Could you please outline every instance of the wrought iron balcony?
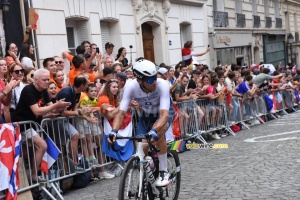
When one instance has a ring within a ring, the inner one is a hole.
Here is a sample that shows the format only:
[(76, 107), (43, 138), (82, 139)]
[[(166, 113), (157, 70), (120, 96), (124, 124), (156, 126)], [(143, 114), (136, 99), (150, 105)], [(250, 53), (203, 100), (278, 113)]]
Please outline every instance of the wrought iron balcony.
[(257, 16), (253, 15), (253, 27), (255, 28), (259, 28), (261, 25), (260, 20), (260, 16)]
[(214, 25), (214, 27), (227, 27), (229, 23), (228, 22), (228, 13), (226, 12), (217, 11), (213, 11)]
[(265, 17), (265, 27), (267, 28), (271, 28), (272, 26), (272, 18), (270, 17)]
[(282, 28), (282, 19), (280, 18), (276, 18), (275, 24), (276, 22), (275, 27), (278, 28)]
[(246, 26), (245, 15), (246, 14), (242, 14), (236, 13), (236, 20), (237, 24), (236, 25), (237, 27), (241, 27), (242, 28)]

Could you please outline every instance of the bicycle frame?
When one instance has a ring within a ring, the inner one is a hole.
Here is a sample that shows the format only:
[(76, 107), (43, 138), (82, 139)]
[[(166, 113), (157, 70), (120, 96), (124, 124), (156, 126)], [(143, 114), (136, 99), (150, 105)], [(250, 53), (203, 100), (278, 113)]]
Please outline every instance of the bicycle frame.
[[(139, 157), (140, 162), (139, 164), (140, 168), (139, 181), (139, 186), (138, 197), (141, 197), (142, 189), (143, 185), (144, 173), (144, 164), (143, 166), (145, 154), (143, 148), (143, 147), (148, 146), (150, 146), (147, 143), (139, 142), (137, 144), (136, 152), (134, 156), (135, 157)], [(159, 194), (159, 190), (155, 187), (151, 187), (154, 194)], [(128, 186), (127, 191), (129, 191), (129, 188), (131, 184), (131, 174), (130, 174)], [(148, 181), (148, 177), (146, 177), (147, 179), (147, 183)]]

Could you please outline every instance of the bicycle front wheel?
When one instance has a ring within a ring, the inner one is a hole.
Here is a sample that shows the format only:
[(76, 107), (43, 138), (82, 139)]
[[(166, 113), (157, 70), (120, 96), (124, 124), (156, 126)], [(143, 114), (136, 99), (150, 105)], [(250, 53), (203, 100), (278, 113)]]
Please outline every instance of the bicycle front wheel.
[[(121, 200), (133, 199), (140, 200), (146, 199), (144, 196), (144, 188), (142, 188), (142, 196), (138, 197), (139, 188), (140, 168), (140, 161), (139, 157), (133, 157), (128, 160), (124, 169), (123, 170), (120, 181), (119, 188), (119, 195), (118, 199)], [(142, 185), (143, 186), (144, 182)]]
[(165, 190), (164, 198), (163, 199), (160, 195), (160, 199), (171, 200), (177, 200), (179, 195), (181, 180), (181, 174), (180, 161), (177, 152), (173, 150), (169, 150), (167, 155), (168, 157), (168, 170), (170, 174), (170, 178), (171, 182), (167, 188)]

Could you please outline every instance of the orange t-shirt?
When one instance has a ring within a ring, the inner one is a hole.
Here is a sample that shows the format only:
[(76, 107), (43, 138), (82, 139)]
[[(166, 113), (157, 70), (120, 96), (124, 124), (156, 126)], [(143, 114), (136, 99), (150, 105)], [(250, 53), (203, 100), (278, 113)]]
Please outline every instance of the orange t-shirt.
[(62, 89), (64, 88), (62, 87), (58, 87), (57, 85), (56, 89), (56, 93), (57, 93)]
[(70, 54), (67, 56), (67, 58), (71, 64), (71, 69), (69, 70), (74, 70), (75, 68), (72, 62), (72, 60), (74, 56)]
[(5, 59), (6, 63), (8, 68), (10, 68), (10, 67), (14, 62), (15, 64), (15, 60), (10, 56), (6, 56)]
[(95, 81), (95, 74), (93, 73), (88, 73), (89, 79), (90, 79), (90, 83), (94, 83)]
[(80, 71), (71, 70), (69, 73), (69, 80), (70, 86), (73, 86), (74, 85), (74, 81), (75, 77), (81, 73)]
[[(107, 95), (101, 95), (98, 99), (98, 105), (97, 103), (96, 107), (100, 107), (104, 104), (108, 104), (114, 107), (115, 107), (115, 105), (114, 100), (112, 104), (110, 104), (109, 99)], [(105, 113), (108, 111), (104, 110), (101, 112)]]

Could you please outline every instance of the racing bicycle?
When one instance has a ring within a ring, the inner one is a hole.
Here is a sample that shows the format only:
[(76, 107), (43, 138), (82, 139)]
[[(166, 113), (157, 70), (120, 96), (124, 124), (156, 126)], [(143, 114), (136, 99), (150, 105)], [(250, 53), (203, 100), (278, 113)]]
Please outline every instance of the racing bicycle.
[[(121, 178), (119, 186), (119, 190), (118, 199), (121, 200), (131, 199), (142, 200), (150, 200), (154, 199), (167, 200), (177, 200), (179, 195), (181, 178), (181, 173), (180, 162), (177, 151), (171, 150), (168, 149), (167, 155), (168, 162), (168, 171), (170, 175), (168, 185), (163, 187), (158, 187), (155, 185), (155, 181), (159, 174), (159, 165), (158, 154), (159, 150), (155, 146), (150, 143), (150, 137), (140, 136), (136, 136), (132, 137), (118, 137), (115, 139), (127, 139), (137, 141), (136, 153), (127, 161), (125, 166), (122, 172)], [(148, 146), (148, 156), (145, 157), (145, 154), (143, 150), (144, 146)], [(147, 143), (143, 143), (141, 139), (146, 139)]]

